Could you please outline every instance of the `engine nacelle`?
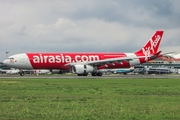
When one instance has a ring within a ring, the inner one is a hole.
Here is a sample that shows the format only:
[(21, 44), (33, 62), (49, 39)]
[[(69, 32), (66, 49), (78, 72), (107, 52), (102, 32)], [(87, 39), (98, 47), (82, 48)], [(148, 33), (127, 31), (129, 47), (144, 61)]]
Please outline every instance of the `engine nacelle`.
[(95, 68), (93, 66), (87, 65), (76, 65), (72, 66), (72, 72), (77, 74), (81, 74), (92, 73), (93, 72)]

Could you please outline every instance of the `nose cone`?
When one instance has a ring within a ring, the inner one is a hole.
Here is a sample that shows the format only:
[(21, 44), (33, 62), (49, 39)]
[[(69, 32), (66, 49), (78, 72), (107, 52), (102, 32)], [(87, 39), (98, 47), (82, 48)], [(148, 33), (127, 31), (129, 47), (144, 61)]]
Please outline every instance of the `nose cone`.
[(3, 61), (3, 64), (8, 65), (10, 64), (10, 60), (8, 59), (7, 59)]

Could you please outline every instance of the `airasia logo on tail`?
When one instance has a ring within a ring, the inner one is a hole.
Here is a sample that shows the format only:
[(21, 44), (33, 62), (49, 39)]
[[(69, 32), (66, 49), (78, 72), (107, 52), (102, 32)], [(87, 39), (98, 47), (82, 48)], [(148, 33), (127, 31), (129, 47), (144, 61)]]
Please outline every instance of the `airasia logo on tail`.
[[(158, 35), (156, 36), (155, 37), (155, 38), (154, 42), (151, 38), (149, 41), (147, 45), (148, 46), (143, 47), (142, 50), (144, 55), (149, 56), (151, 54), (155, 53), (156, 51), (155, 50), (158, 46), (159, 41), (160, 43), (161, 37), (162, 36)], [(149, 44), (150, 44), (150, 45), (149, 46)], [(152, 52), (151, 53), (151, 51), (152, 51)]]

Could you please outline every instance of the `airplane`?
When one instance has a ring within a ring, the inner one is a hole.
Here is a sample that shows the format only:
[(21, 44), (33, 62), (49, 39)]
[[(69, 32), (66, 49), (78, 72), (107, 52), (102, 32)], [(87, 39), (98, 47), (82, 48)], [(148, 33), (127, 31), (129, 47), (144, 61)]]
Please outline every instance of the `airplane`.
[(52, 69), (50, 70), (51, 74), (61, 74), (70, 73), (72, 71), (70, 70), (62, 70), (56, 69)]
[(13, 70), (8, 70), (7, 69), (6, 74), (10, 75), (14, 74), (12, 75), (17, 74), (18, 74), (20, 70), (19, 69), (15, 69)]
[(126, 75), (126, 74), (134, 71), (134, 66), (133, 66), (129, 68), (125, 68), (115, 69), (110, 70), (115, 74), (122, 74)]
[(34, 73), (35, 74), (37, 75), (42, 74), (46, 74), (50, 73), (50, 70), (43, 69), (41, 70), (36, 70), (35, 68)]
[(1, 68), (0, 70), (0, 73), (4, 73), (4, 70), (3, 72)]
[(174, 72), (169, 68), (150, 68), (147, 70), (148, 74), (169, 74)]
[(161, 56), (161, 51), (158, 51), (159, 46), (163, 35), (164, 31), (160, 30), (154, 33), (154, 34), (141, 49), (133, 53), (115, 52), (101, 52), (103, 53), (98, 52), (90, 53), (88, 52), (84, 53), (80, 52), (76, 53), (69, 52), (67, 53), (65, 52), (47, 53), (38, 52), (34, 53), (23, 53), (17, 54), (10, 56), (2, 62), (7, 66), (15, 68), (20, 69), (20, 75), (23, 76), (24, 74), (23, 69), (46, 69), (53, 70), (51, 69), (68, 70), (73, 70), (71, 71), (79, 76), (87, 76), (90, 72), (92, 76), (102, 76), (102, 71), (101, 73), (100, 69), (111, 69), (124, 68), (128, 68), (132, 66), (144, 63), (150, 60), (156, 59), (157, 58)]
[(118, 74), (122, 74), (126, 75), (128, 73), (133, 72), (135, 68), (133, 67), (135, 66), (133, 66), (129, 68), (125, 68), (111, 69), (101, 69), (100, 71), (103, 73), (108, 73), (111, 74), (109, 73)]
[(8, 75), (13, 75), (11, 74), (15, 75), (13, 74), (18, 74), (20, 70), (19, 69), (15, 69), (5, 70), (0, 69), (0, 72), (5, 73)]

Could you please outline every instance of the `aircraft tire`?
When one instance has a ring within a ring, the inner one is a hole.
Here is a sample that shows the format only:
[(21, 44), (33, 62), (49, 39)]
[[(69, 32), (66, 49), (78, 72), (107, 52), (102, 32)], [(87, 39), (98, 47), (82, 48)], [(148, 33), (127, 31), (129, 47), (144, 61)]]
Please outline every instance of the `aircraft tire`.
[(24, 73), (20, 73), (20, 76), (24, 76)]
[(24, 72), (22, 71), (18, 74), (20, 74), (20, 76), (24, 76)]
[(102, 73), (100, 72), (96, 74), (98, 75), (96, 76), (102, 76)]
[(97, 74), (98, 73), (94, 72), (90, 74), (93, 76), (97, 76)]
[(84, 73), (83, 76), (88, 76), (88, 73)]

